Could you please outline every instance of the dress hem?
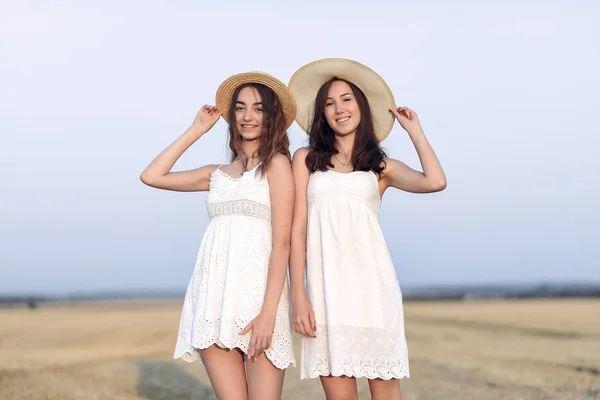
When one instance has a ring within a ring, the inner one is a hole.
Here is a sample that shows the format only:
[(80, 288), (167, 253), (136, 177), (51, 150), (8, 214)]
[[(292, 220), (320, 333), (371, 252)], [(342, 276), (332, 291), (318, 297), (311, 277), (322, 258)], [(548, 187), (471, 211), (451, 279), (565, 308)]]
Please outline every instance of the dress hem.
[(308, 375), (304, 374), (301, 375), (301, 380), (305, 380), (317, 378), (324, 376), (325, 377), (343, 377), (341, 376), (358, 378), (377, 379), (383, 380), (400, 379), (406, 379), (410, 378), (410, 373), (402, 373), (396, 376), (387, 377), (383, 377), (378, 375), (374, 375), (370, 376), (367, 374), (355, 374), (353, 373), (349, 374), (341, 372), (343, 373), (328, 373), (330, 374), (325, 373), (309, 374)]
[[(204, 366), (204, 363), (199, 353), (200, 350), (204, 350), (214, 345), (222, 349), (231, 350), (235, 349), (239, 349), (244, 355), (244, 359), (248, 358), (247, 350), (245, 350), (239, 346), (234, 346), (220, 345), (216, 340), (204, 347), (186, 346), (192, 349), (193, 352), (187, 351), (178, 351), (173, 355), (173, 359), (180, 359), (188, 363), (192, 363), (198, 361)], [(291, 366), (296, 368), (296, 363), (294, 359), (292, 359), (286, 362), (276, 362), (269, 354), (268, 350), (264, 352), (266, 357), (270, 361), (272, 365), (281, 370), (285, 370)]]

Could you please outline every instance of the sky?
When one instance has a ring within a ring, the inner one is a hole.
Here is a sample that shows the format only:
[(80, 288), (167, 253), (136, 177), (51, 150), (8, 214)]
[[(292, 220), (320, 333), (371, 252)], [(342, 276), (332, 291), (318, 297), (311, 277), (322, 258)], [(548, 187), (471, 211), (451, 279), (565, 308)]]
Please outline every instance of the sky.
[[(135, 290), (186, 290), (208, 219), (205, 210), (206, 193), (177, 193), (144, 186), (138, 177), (147, 164), (189, 126), (202, 104), (213, 104), (216, 87), (229, 76), (244, 71), (264, 70), (287, 83), (297, 68), (326, 56), (350, 58), (370, 66), (386, 80), (399, 104), (414, 108), (447, 176), (448, 187), (444, 192), (426, 195), (387, 190), (379, 218), (402, 287), (483, 283), (600, 282), (599, 210), (600, 80), (600, 5), (594, 2), (508, 1), (486, 6), (471, 2), (421, 2), (307, 1), (294, 5), (259, 0), (254, 2), (128, 1), (28, 1), (0, 2), (0, 295), (20, 293), (61, 294), (80, 292)], [(174, 170), (190, 169), (206, 164), (227, 162), (226, 125), (222, 119), (181, 157)], [(398, 124), (382, 144), (390, 156), (419, 169), (419, 160), (405, 131)], [(289, 130), (292, 151), (306, 144), (306, 136), (295, 123)]]

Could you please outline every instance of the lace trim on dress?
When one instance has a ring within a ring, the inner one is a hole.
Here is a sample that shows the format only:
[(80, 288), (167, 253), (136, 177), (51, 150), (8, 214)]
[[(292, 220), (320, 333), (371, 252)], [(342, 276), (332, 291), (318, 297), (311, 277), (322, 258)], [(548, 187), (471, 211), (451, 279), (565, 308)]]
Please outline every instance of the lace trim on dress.
[(368, 327), (363, 328), (347, 325), (326, 326), (322, 324), (317, 326), (316, 339), (303, 339), (303, 368), (301, 372), (301, 379), (309, 379), (321, 376), (334, 376), (365, 377), (369, 379), (381, 379), (385, 380), (406, 378), (410, 377), (407, 351), (402, 351), (402, 345), (405, 341), (401, 332), (387, 329), (380, 329)]
[(221, 216), (230, 215), (244, 215), (254, 217), (268, 221), (271, 221), (271, 208), (265, 205), (251, 200), (235, 200), (231, 201), (209, 204), (207, 205), (207, 209), (210, 220), (211, 219)]

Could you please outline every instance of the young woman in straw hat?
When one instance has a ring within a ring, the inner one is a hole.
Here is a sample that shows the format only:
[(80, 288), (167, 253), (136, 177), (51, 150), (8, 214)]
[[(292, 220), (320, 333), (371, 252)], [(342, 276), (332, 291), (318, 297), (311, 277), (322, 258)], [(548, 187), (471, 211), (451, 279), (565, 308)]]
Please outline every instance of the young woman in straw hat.
[[(296, 108), (294, 99), (285, 84), (267, 74), (251, 72), (232, 76), (222, 83), (216, 93), (216, 106), (203, 106), (186, 132), (156, 157), (141, 175), (142, 181), (149, 186), (173, 191), (208, 191), (207, 206), (210, 221), (203, 238), (184, 302), (174, 357), (190, 362), (200, 359), (204, 363), (218, 399), (280, 399), (285, 368), (295, 364), (289, 316), (286, 276), (289, 255), (294, 193), (287, 129), (294, 120)], [(172, 172), (172, 167), (185, 150), (212, 128), (221, 115), (229, 124), (229, 145), (232, 155), (229, 165), (207, 165), (190, 171)]]
[[(352, 399), (357, 397), (356, 377), (367, 377), (373, 399), (401, 399), (399, 378), (409, 377), (408, 351), (405, 337), (402, 297), (395, 270), (378, 221), (379, 210), (382, 194), (390, 187), (417, 193), (426, 193), (444, 190), (446, 182), (442, 168), (421, 127), (416, 112), (406, 107), (396, 108), (390, 89), (380, 76), (364, 65), (345, 59), (324, 59), (304, 66), (294, 74), (288, 86), (294, 95), (298, 106), (297, 122), (309, 135), (309, 147), (300, 149), (295, 153), (292, 166), (296, 193), (294, 212), (290, 266), (291, 291), (293, 310), (293, 329), (303, 335), (301, 362), (301, 378), (320, 377), (328, 399)], [(390, 132), (394, 123), (394, 116), (408, 133), (419, 156), (423, 172), (413, 170), (402, 162), (386, 157), (379, 144)]]

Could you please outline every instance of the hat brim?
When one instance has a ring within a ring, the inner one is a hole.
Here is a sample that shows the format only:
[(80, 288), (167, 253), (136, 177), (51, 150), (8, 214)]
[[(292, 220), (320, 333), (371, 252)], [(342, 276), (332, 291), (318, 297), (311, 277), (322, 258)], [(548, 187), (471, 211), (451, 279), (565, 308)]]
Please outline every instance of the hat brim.
[(232, 99), (236, 89), (242, 85), (249, 83), (256, 83), (264, 85), (270, 88), (278, 98), (281, 105), (286, 123), (286, 129), (290, 127), (294, 120), (296, 115), (296, 103), (293, 95), (285, 84), (267, 73), (261, 72), (247, 72), (234, 75), (226, 79), (217, 89), (215, 101), (216, 105), (226, 122), (230, 122), (228, 118), (228, 114)]
[(376, 135), (380, 143), (388, 136), (394, 126), (394, 116), (389, 112), (390, 108), (396, 108), (394, 97), (388, 85), (376, 72), (364, 65), (352, 60), (340, 58), (329, 58), (315, 61), (304, 66), (294, 73), (288, 85), (290, 90), (295, 98), (297, 106), (296, 121), (304, 131), (308, 132), (314, 113), (314, 103), (318, 91), (325, 82), (334, 77), (349, 81), (358, 87), (366, 96), (370, 106)]

